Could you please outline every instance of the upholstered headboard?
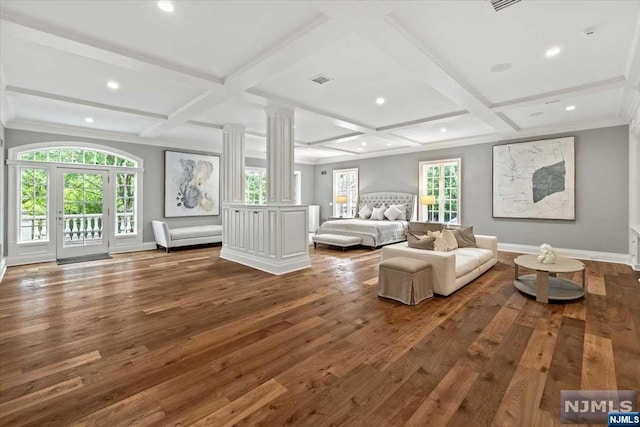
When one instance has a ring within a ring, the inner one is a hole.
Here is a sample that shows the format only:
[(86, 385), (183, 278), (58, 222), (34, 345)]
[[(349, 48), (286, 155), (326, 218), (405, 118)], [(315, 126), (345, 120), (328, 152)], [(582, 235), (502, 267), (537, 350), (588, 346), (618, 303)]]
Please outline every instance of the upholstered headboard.
[(374, 207), (378, 207), (384, 203), (387, 206), (394, 204), (403, 204), (407, 206), (407, 218), (410, 220), (414, 220), (413, 216), (416, 208), (417, 196), (414, 194), (398, 192), (378, 192), (374, 193), (360, 194), (360, 203), (370, 205)]

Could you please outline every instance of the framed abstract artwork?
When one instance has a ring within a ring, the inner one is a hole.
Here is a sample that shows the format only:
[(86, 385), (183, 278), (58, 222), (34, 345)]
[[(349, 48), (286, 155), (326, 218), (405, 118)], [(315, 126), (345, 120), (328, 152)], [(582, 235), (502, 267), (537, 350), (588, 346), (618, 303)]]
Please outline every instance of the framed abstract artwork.
[(204, 216), (212, 216), (220, 214), (219, 190), (220, 186), (220, 160), (218, 156), (203, 155), (169, 151), (165, 151), (165, 217)]
[(493, 218), (517, 218), (575, 220), (575, 157), (573, 136), (561, 138), (493, 146)]

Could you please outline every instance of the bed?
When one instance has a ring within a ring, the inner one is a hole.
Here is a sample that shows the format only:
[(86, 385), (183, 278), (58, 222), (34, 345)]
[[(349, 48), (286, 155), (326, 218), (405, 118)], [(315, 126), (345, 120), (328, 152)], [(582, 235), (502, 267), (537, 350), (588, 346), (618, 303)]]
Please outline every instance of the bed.
[(334, 234), (360, 237), (362, 240), (361, 245), (375, 248), (388, 244), (401, 242), (406, 240), (405, 232), (415, 212), (417, 198), (415, 194), (395, 192), (379, 192), (373, 193), (362, 194), (358, 205), (367, 204), (374, 207), (380, 207), (384, 202), (385, 206), (402, 204), (407, 206), (407, 221), (398, 220), (392, 221), (387, 220), (381, 221), (376, 220), (354, 219), (335, 220), (324, 222), (316, 232), (316, 234)]

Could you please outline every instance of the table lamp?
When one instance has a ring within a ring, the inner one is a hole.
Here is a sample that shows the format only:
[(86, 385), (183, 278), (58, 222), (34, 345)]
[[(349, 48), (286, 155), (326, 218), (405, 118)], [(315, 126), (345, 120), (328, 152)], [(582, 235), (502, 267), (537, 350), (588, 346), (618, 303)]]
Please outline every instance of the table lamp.
[[(422, 195), (421, 198), (421, 204), (427, 206), (427, 210), (428, 208), (428, 207), (435, 204), (436, 203), (436, 199), (435, 195)], [(430, 222), (430, 218), (427, 218), (428, 222)]]

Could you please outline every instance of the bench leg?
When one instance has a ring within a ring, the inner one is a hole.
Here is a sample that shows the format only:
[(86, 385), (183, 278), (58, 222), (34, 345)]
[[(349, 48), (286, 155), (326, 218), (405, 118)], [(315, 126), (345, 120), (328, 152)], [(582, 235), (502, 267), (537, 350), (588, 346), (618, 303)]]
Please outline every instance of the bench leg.
[(170, 248), (168, 247), (166, 247), (166, 253), (169, 253), (170, 252)]
[(317, 243), (316, 242), (312, 243), (314, 244), (314, 248), (317, 248)]

